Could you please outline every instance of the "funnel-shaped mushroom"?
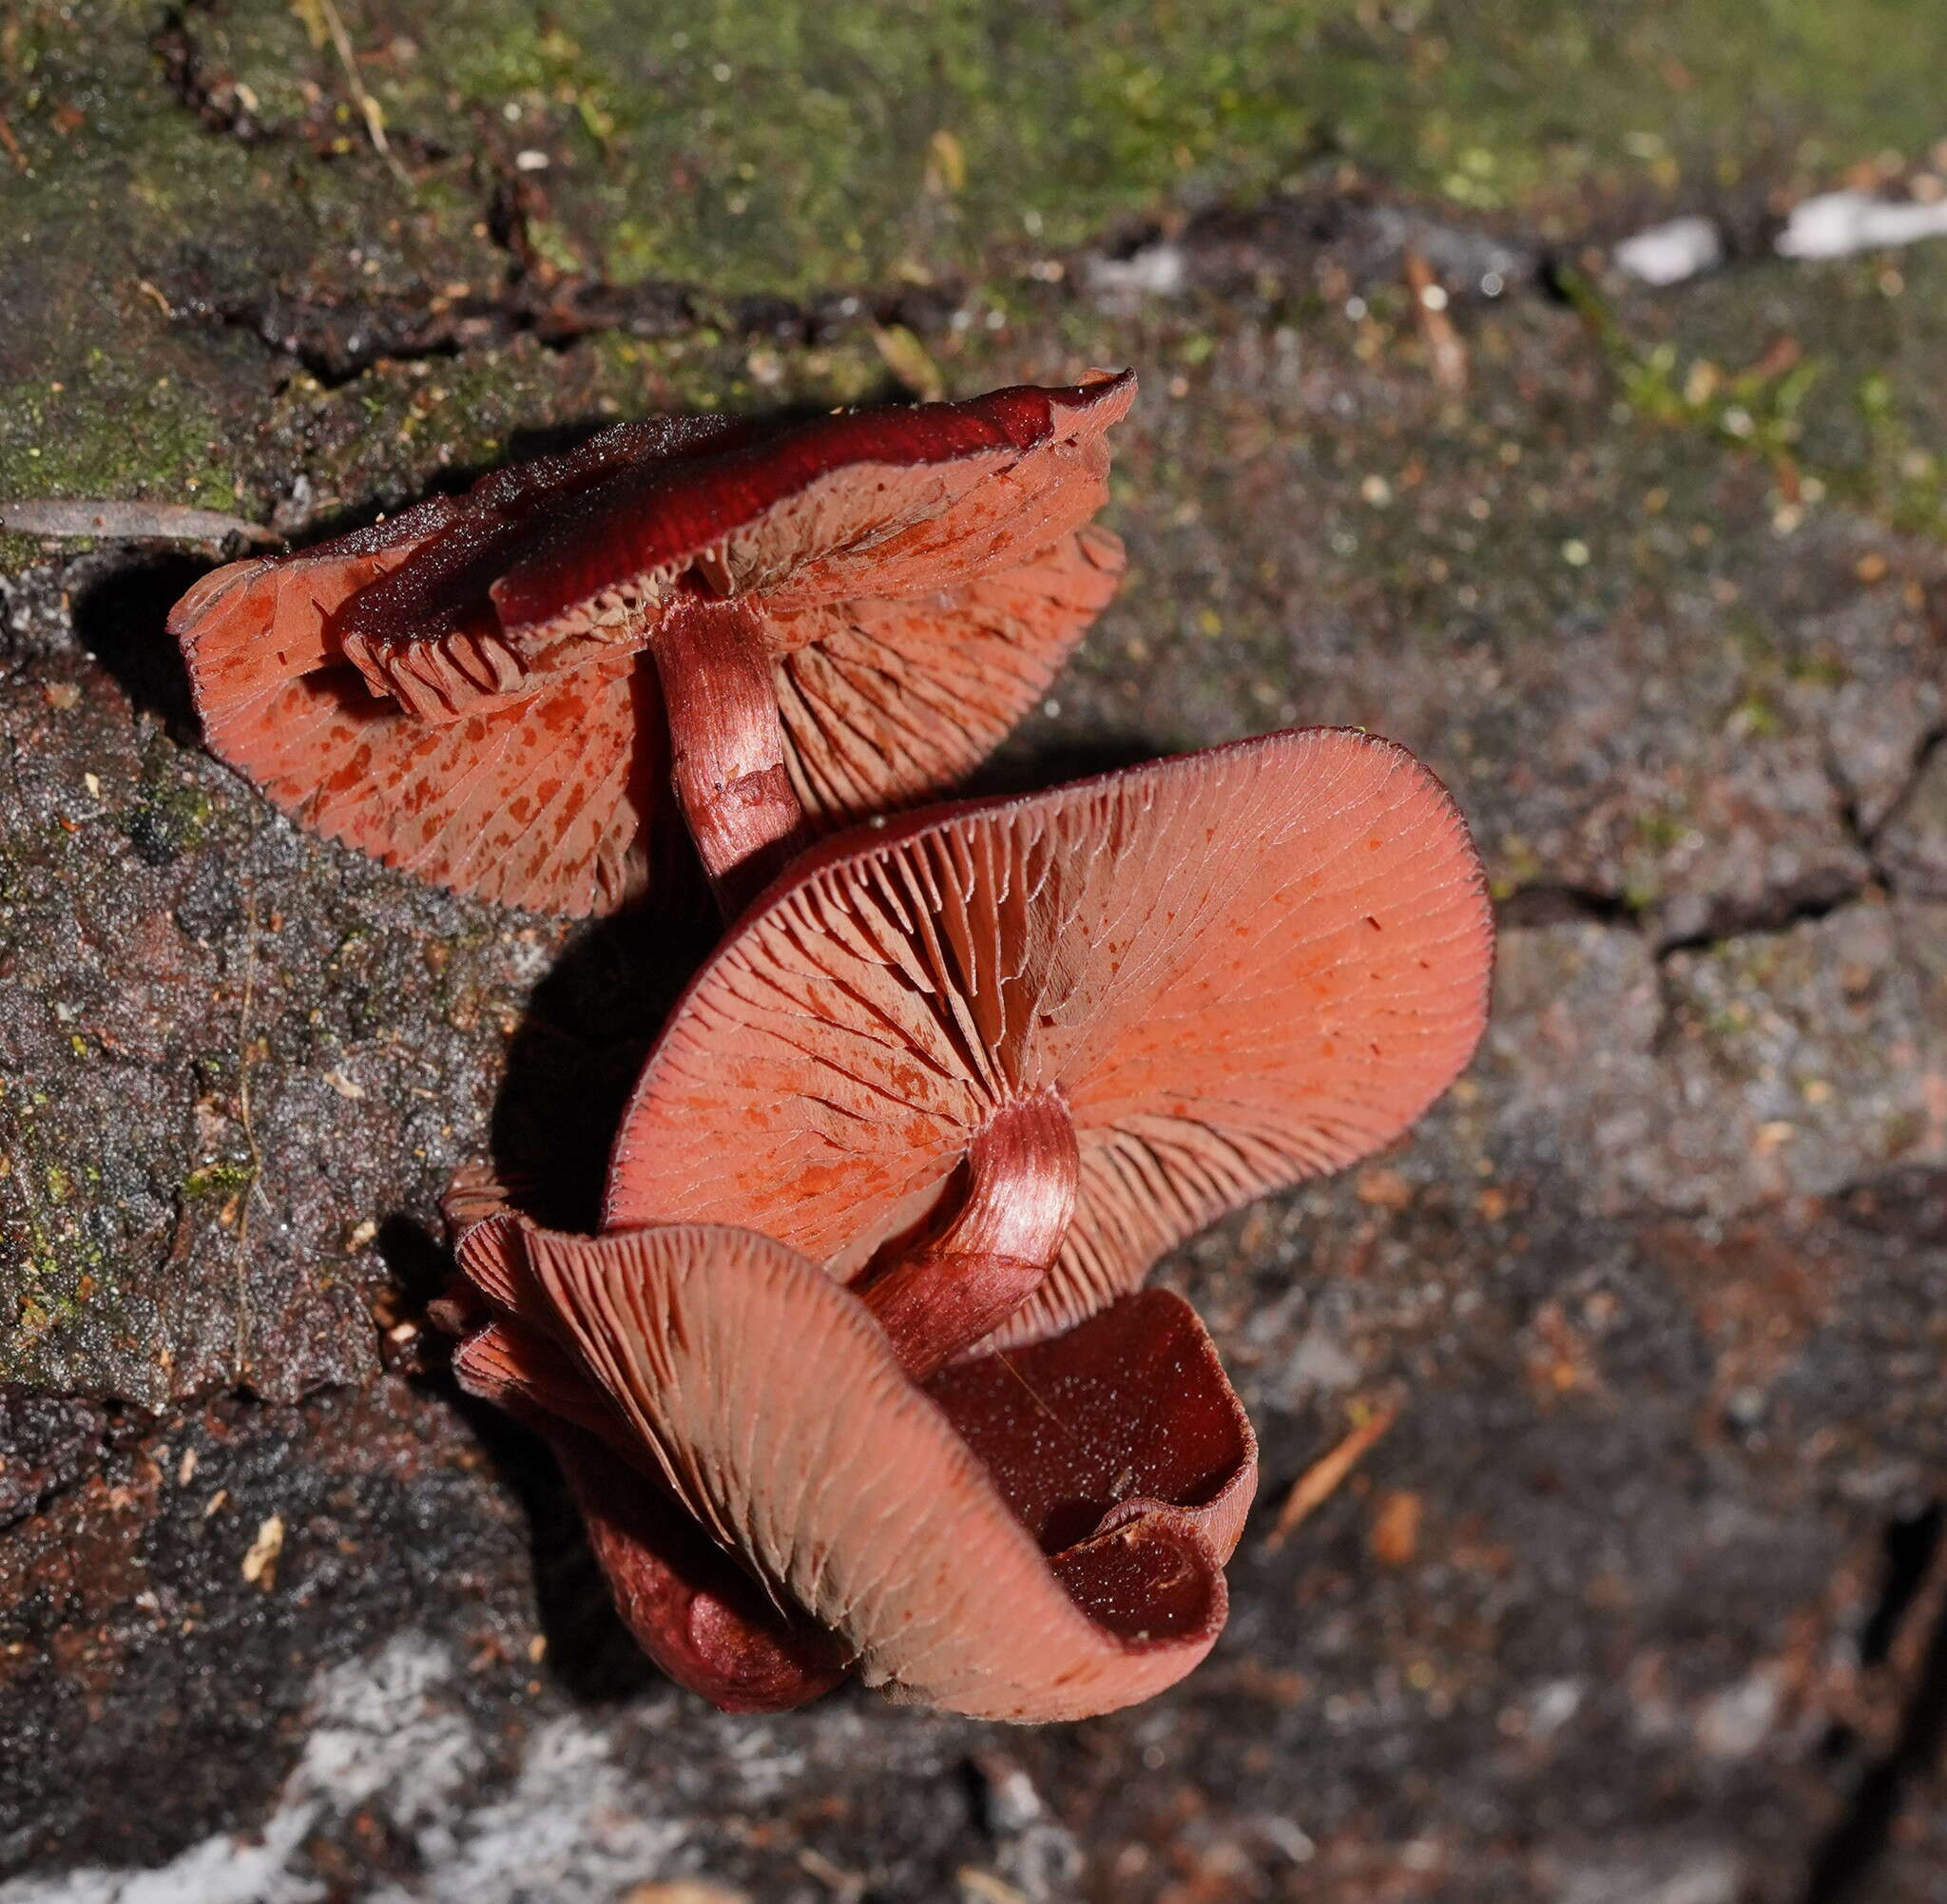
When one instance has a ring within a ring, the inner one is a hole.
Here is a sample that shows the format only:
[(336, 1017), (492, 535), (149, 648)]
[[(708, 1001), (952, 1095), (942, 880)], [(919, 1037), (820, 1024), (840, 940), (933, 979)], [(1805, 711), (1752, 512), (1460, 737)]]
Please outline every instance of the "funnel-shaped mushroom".
[(1026, 798), (916, 815), (826, 843), (775, 885), (702, 971), (652, 1051), (614, 1145), (604, 1226), (722, 1222), (767, 1234), (859, 1289), (916, 1364), (1055, 1335), (1136, 1286), (1160, 1254), (1224, 1211), (1303, 1177), (1340, 1167), (1398, 1137), (1445, 1089), (1471, 1055), (1484, 1024), (1494, 933), (1479, 863), (1460, 815), (1439, 783), (1401, 748), (1357, 731), (1316, 729), (1280, 733)]
[(457, 1352), (460, 1379), (548, 1433), (569, 1471), (625, 1619), (671, 1675), (731, 1710), (782, 1709), (825, 1691), (848, 1665), (893, 1696), (995, 1720), (1080, 1718), (1145, 1699), (1190, 1670), (1213, 1644), (1227, 1608), (1222, 1566), (1235, 1545), (1255, 1479), (1255, 1441), (1199, 1322), (1178, 1297), (1148, 1291), (1016, 1357), (971, 1361), (921, 1387), (866, 1305), (794, 1251), (746, 1231), (684, 1224), (587, 1239), (555, 1235), (502, 1216), (467, 1233), (460, 1259), (497, 1317)]
[(1107, 429), (1126, 413), (1135, 388), (1128, 373), (1067, 389), (1014, 388), (961, 403), (838, 414), (782, 430), (710, 419), (619, 425), (572, 452), (491, 474), (467, 494), (293, 557), (231, 565), (200, 582), (172, 612), (210, 745), (302, 823), (440, 884), (507, 903), (572, 914), (613, 909), (647, 882), (647, 838), (667, 779), (728, 912), (811, 834), (938, 794), (977, 763), (1039, 695), (1114, 588), (1123, 561), (1116, 538), (1089, 525), (1106, 497)]

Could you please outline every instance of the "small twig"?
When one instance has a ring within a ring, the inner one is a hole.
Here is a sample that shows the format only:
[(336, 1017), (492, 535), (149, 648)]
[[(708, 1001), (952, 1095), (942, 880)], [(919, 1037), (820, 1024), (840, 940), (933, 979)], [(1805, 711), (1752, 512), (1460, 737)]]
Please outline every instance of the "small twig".
[(364, 122), (372, 144), (405, 186), (411, 188), (413, 182), (390, 145), (385, 129), (382, 107), (366, 87), (357, 69), (356, 54), (351, 38), (334, 0), (318, 0), (318, 11), (324, 21), (355, 101)]
[(874, 344), (889, 371), (915, 396), (925, 402), (937, 402), (946, 394), (944, 375), (916, 334), (903, 324), (875, 325), (872, 333)]
[(0, 115), (0, 145), (4, 147), (18, 171), (25, 173), (29, 169), (29, 161), (5, 115)]
[(1333, 1449), (1313, 1464), (1299, 1479), (1284, 1501), (1264, 1545), (1272, 1552), (1282, 1548), (1297, 1528), (1341, 1486), (1360, 1459), (1393, 1427), (1400, 1410), (1396, 1402), (1378, 1403)]
[(236, 1344), (237, 1374), (241, 1380), (245, 1369), (249, 1336), (248, 1230), (253, 1201), (262, 1197), (268, 1209), (268, 1201), (261, 1187), (262, 1164), (252, 1119), (249, 1091), (250, 1029), (256, 976), (258, 924), (254, 892), (246, 890), (245, 902), (247, 933), (245, 970), (240, 1021), (238, 1102), (240, 1116), (251, 1160), (251, 1177), (238, 1222), (237, 1286), (238, 1316)]
[(979, 1904), (1028, 1904), (1027, 1894), (990, 1872), (974, 1866), (963, 1866), (956, 1872), (956, 1879), (964, 1900), (979, 1900)]
[(861, 1896), (865, 1889), (865, 1882), (858, 1875), (846, 1871), (809, 1846), (799, 1849), (797, 1856), (800, 1867), (841, 1899), (851, 1901)]
[(46, 1231), (32, 1191), (24, 1151), (22, 1161), (17, 1163), (10, 1153), (0, 1152), (0, 1159), (4, 1159), (8, 1167), (1, 1176), (17, 1183), (22, 1203), (26, 1211), (31, 1246), (37, 1249), (45, 1239)]
[(1069, 1427), (1025, 1377), (1010, 1356), (1003, 1351), (995, 1351), (996, 1357), (1026, 1392), (1035, 1404), (1050, 1420), (1066, 1432)]
[(29, 499), (0, 504), (0, 528), (25, 534), (56, 537), (96, 537), (113, 540), (165, 540), (217, 542), (233, 535), (259, 546), (281, 542), (274, 531), (233, 515), (185, 506), (134, 502)]
[(1413, 296), (1415, 315), (1426, 347), (1435, 382), (1446, 391), (1462, 391), (1468, 383), (1469, 368), (1467, 349), (1447, 311), (1447, 294), (1423, 257), (1409, 249), (1402, 258), (1403, 273)]

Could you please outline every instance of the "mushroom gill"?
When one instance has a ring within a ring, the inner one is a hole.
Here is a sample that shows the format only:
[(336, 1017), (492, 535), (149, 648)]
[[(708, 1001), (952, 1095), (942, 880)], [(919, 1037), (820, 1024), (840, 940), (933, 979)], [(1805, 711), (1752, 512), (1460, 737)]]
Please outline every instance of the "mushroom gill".
[(995, 1347), (1057, 1333), (1138, 1284), (1160, 1254), (1231, 1208), (1306, 1177), (1340, 1168), (1399, 1136), (1468, 1062), (1485, 1022), (1494, 927), (1478, 858), (1458, 811), (1434, 776), (1398, 746), (1356, 730), (1306, 729), (1270, 735), (1010, 800), (935, 809), (825, 842), (766, 894), (694, 981), (651, 1052), (613, 1145), (604, 1220), (608, 1228), (677, 1221), (728, 1223), (770, 1235), (870, 1292), (889, 1272), (881, 1251), (921, 1223), (944, 1221), (985, 1132), (1032, 1101), (1068, 1121), (1075, 1148), (1074, 1206), (1046, 1277), (989, 1338)]

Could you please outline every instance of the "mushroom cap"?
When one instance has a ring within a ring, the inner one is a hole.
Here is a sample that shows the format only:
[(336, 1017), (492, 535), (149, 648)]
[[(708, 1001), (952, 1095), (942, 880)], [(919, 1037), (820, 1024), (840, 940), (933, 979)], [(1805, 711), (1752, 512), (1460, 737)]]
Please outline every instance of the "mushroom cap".
[[(784, 1711), (823, 1695), (845, 1675), (846, 1664), (834, 1637), (798, 1611), (780, 1608), (774, 1594), (716, 1542), (664, 1485), (630, 1427), (580, 1363), (551, 1305), (528, 1268), (527, 1228), (501, 1207), (465, 1230), (456, 1248), (461, 1266), (495, 1318), (470, 1332), (453, 1355), (453, 1373), (466, 1392), (493, 1402), (548, 1440), (569, 1483), (619, 1612), (642, 1646), (671, 1677), (726, 1711)], [(478, 1306), (452, 1296), (441, 1299), (451, 1317)]]
[(846, 1662), (838, 1640), (801, 1614), (780, 1612), (761, 1585), (712, 1541), (680, 1505), (606, 1445), (569, 1427), (541, 1427), (566, 1474), (619, 1612), (631, 1632), (670, 1677), (730, 1713), (791, 1710), (825, 1694), (846, 1676)]
[(1135, 374), (1127, 371), (1065, 388), (1014, 386), (964, 401), (840, 413), (790, 428), (705, 444), (699, 454), (643, 463), (579, 495), (571, 508), (548, 512), (490, 591), (501, 624), (517, 641), (546, 640), (607, 616), (611, 603), (648, 601), (695, 566), (717, 595), (761, 595), (781, 623), (774, 638), (780, 646), (801, 644), (809, 631), (791, 628), (789, 617), (824, 605), (929, 592), (1021, 565), (1089, 523), (1106, 499), (1108, 428), (1126, 414), (1135, 394)]
[[(1002, 1721), (1070, 1720), (1134, 1702), (1175, 1682), (1203, 1659), (1223, 1625), (1227, 1605), (1222, 1568), (1255, 1474), (1255, 1443), (1199, 1323), (1178, 1298), (1152, 1294), (1128, 1316), (1113, 1310), (1066, 1342), (1043, 1345), (1034, 1373), (1052, 1391), (1056, 1454), (1049, 1459), (1033, 1428), (994, 1406), (1005, 1374), (971, 1369), (937, 1401), (909, 1379), (865, 1306), (809, 1261), (761, 1235), (710, 1226), (678, 1225), (584, 1239), (523, 1227), (527, 1268), (576, 1357), (678, 1499), (761, 1582), (839, 1636), (865, 1680), (897, 1699)], [(1187, 1491), (1189, 1506), (1142, 1493), (1148, 1482)], [(1186, 1418), (1192, 1425), (1181, 1450), (1162, 1445)], [(1168, 1375), (1173, 1393), (1158, 1396), (1156, 1375)], [(1112, 1471), (1134, 1450), (1141, 1467)], [(993, 1473), (974, 1444), (984, 1436)]]
[(923, 1386), (954, 1425), (1013, 1512), (1046, 1552), (1057, 1553), (1089, 1534), (1130, 1499), (1166, 1502), (1195, 1522), (1218, 1559), (1227, 1561), (1239, 1543), (1255, 1489), (1257, 1446), (1248, 1419), (1222, 1372), (1213, 1344), (1195, 1312), (1174, 1292), (1148, 1288), (1127, 1296), (1059, 1336), (1003, 1354), (984, 1355), (942, 1370)]
[(464, 627), (492, 625), (492, 587), (537, 536), (545, 536), (555, 514), (635, 469), (654, 468), (670, 480), (688, 461), (711, 450), (762, 433), (762, 424), (729, 416), (692, 414), (655, 417), (611, 425), (569, 451), (502, 467), (479, 478), (457, 504), (443, 532), (417, 545), (411, 561), (388, 571), (382, 584), (364, 589), (337, 614), (334, 632), (340, 638), (371, 643), (435, 641)]
[(467, 705), (478, 652), (491, 654), (496, 670), (541, 674), (585, 664), (614, 645), (640, 648), (658, 600), (692, 574), (713, 595), (762, 599), (767, 644), (781, 654), (820, 638), (833, 624), (814, 611), (888, 597), (932, 595), (1032, 561), (1083, 529), (1107, 499), (1107, 432), (1134, 400), (1133, 372), (1068, 388), (1012, 387), (962, 402), (844, 412), (786, 427), (704, 417), (612, 426), (573, 452), (495, 472), (473, 487), (453, 523), (341, 607), (333, 632), (375, 682), (425, 697), (420, 711), (434, 718)]
[(1228, 1209), (1304, 1177), (1340, 1167), (1398, 1137), (1446, 1087), (1470, 1058), (1485, 1022), (1494, 930), (1480, 865), (1460, 813), (1438, 781), (1399, 746), (1349, 729), (1282, 732), (1020, 798), (938, 809), (825, 842), (775, 882), (691, 985), (646, 1064), (612, 1152), (604, 1226), (689, 1221), (736, 1224), (772, 1236), (844, 1279), (880, 1243), (923, 1218), (978, 1131), (1006, 1105), (1041, 1090), (1060, 1093), (1075, 1122), (1081, 1161), (1076, 1212), (1050, 1278), (991, 1343), (1054, 1335), (1137, 1284), (1160, 1254)]
[(491, 473), (461, 500), (437, 499), (383, 525), (289, 557), (230, 565), (193, 587), (171, 614), (210, 745), (299, 822), (454, 890), (538, 911), (610, 911), (647, 883), (651, 823), (664, 801), (669, 744), (653, 666), (636, 661), (658, 593), (673, 587), (737, 593), (761, 608), (795, 788), (815, 831), (938, 795), (977, 763), (1040, 694), (1118, 583), (1121, 545), (1088, 522), (1106, 497), (1107, 431), (1133, 398), (1131, 374), (1063, 390), (1012, 389), (962, 403), (839, 414), (787, 428), (705, 417), (615, 425), (574, 451)]

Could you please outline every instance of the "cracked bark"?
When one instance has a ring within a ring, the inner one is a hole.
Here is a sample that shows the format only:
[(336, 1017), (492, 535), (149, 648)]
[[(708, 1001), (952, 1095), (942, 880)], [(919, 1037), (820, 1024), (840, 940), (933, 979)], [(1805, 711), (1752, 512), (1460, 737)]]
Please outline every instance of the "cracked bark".
[(1822, 878), (1809, 882), (1790, 882), (1764, 893), (1755, 905), (1740, 906), (1737, 924), (1682, 935), (1657, 936), (1653, 931), (1654, 911), (1610, 893), (1558, 882), (1539, 881), (1518, 887), (1497, 902), (1496, 918), (1501, 930), (1513, 932), (1537, 930), (1579, 920), (1645, 937), (1659, 964), (1680, 953), (1717, 951), (1745, 938), (1780, 935), (1827, 917), (1868, 897), (1874, 886), (1864, 881), (1828, 881)]
[[(1947, 1503), (1936, 1501), (1915, 1514), (1891, 1524), (1886, 1530), (1884, 1579), (1880, 1599), (1859, 1636), (1860, 1668), (1884, 1680), (1895, 1719), (1894, 1730), (1859, 1775), (1849, 1800), (1814, 1857), (1802, 1904), (1851, 1904), (1867, 1896), (1888, 1856), (1911, 1788), (1938, 1763), (1947, 1741)], [(1843, 1750), (1843, 1736), (1832, 1743)]]
[[(1933, 729), (1918, 744), (1911, 766), (1876, 827), (1862, 825), (1857, 804), (1833, 776), (1834, 790), (1848, 837), (1867, 861), (1870, 875), (1860, 879), (1834, 868), (1768, 887), (1734, 901), (1732, 922), (1684, 933), (1657, 933), (1656, 909), (1600, 887), (1546, 879), (1530, 881), (1504, 895), (1496, 904), (1497, 924), (1505, 931), (1535, 930), (1576, 919), (1647, 936), (1659, 963), (1680, 953), (1716, 951), (1744, 938), (1786, 933), (1878, 895), (1896, 894), (1901, 890), (1900, 871), (1883, 852), (1884, 841), (1947, 740), (1947, 729)], [(1706, 906), (1725, 905), (1704, 894)]]
[(704, 329), (749, 340), (808, 346), (895, 325), (927, 335), (942, 328), (954, 308), (951, 290), (836, 291), (805, 302), (761, 295), (720, 299), (701, 286), (661, 279), (616, 285), (596, 279), (568, 279), (546, 283), (516, 277), (498, 294), (450, 299), (431, 297), (343, 301), (266, 294), (212, 300), (181, 293), (171, 298), (172, 316), (241, 331), (297, 363), (327, 389), (340, 388), (376, 366), (504, 348), (516, 337), (529, 335), (549, 349), (564, 350), (592, 337), (614, 333), (652, 341), (679, 338)]
[[(515, 1153), (598, 1156), (637, 1048), (668, 1000), (684, 927), (621, 923), (568, 941), (408, 892), (295, 838), (200, 752), (179, 683), (152, 652), (163, 610), (197, 565), (130, 548), (50, 564), (10, 586), (0, 902), (10, 983), (31, 1001), (0, 1033), (50, 1086), (30, 1164), (98, 1164), (113, 1283), (52, 1335), (35, 1373), (161, 1408), (15, 1444), (66, 1475), (6, 1530), (19, 1589), (0, 1660), (31, 1742), (0, 1773), (0, 1844), (52, 1875), (73, 1862), (148, 1866), (234, 1829), (247, 1850), (315, 1718), (319, 1674), (429, 1633), (460, 1663), (432, 1696), (492, 1751), (590, 1722), (589, 1784), (629, 1767), (625, 1810), (674, 1809), (686, 1871), (768, 1896), (804, 1880), (791, 1860), (822, 1817), (839, 1862), (861, 1788), (855, 1709), (795, 1734), (789, 1760), (740, 1759), (632, 1661), (597, 1605), (556, 1478), (533, 1450), (453, 1412), (386, 1331), (435, 1279), (400, 1240), (458, 1147), (491, 1141), (477, 1098), (511, 1063), (498, 1118)], [(1747, 952), (1752, 966), (1852, 955), (1834, 929), (1866, 917), (1889, 877), (1883, 817), (1910, 734), (1822, 831), (1878, 870), (1822, 917), (1804, 892), (1774, 880), (1760, 904), (1777, 922), (1659, 947), (1620, 857), (1551, 840), (1504, 909), (1511, 975), (1530, 964), (1533, 990), (1506, 1021), (1512, 1057), (1368, 1177), (1263, 1206), (1183, 1254), (1264, 1431), (1272, 1473), (1297, 1476), (1378, 1384), (1413, 1394), (1371, 1497), (1342, 1496), (1279, 1556), (1247, 1545), (1225, 1653), (1166, 1710), (1018, 1744), (1092, 1882), (1268, 1885), (1290, 1877), (1257, 1812), (1305, 1818), (1298, 1840), (1322, 1899), (1369, 1893), (1385, 1846), (1437, 1838), (1455, 1860), (1440, 1883), (1507, 1896), (1611, 1894), (1601, 1861), (1647, 1842), (1727, 1847), (1745, 1889), (1795, 1896), (1834, 1813), (1895, 1752), (1923, 1662), (1926, 1617), (1914, 1600), (1899, 1623), (1870, 1724), (1839, 1766), (1801, 1752), (1793, 1704), (1747, 1758), (1695, 1744), (1699, 1714), (1797, 1644), (1819, 1660), (1842, 1651), (1872, 1579), (1834, 1613), (1834, 1567), (1871, 1564), (1880, 1528), (1939, 1493), (1940, 1167), (1898, 1150), (1923, 1123), (1890, 1098), (1877, 1110), (1853, 1094), (1899, 1069), (1877, 1020), (1852, 1043), (1812, 1021), (1817, 1000), (1726, 972), (1798, 1016), (1770, 1038), (1836, 1090), (1796, 1144), (1840, 1155), (1846, 1176), (1818, 1199), (1761, 1187), (1725, 1214), (1665, 1158), (1620, 1209), (1597, 1208), (1632, 1144), (1652, 1149), (1680, 1107), (1666, 1065), (1602, 1068), (1636, 1048), (1631, 986)], [(1190, 400), (1134, 419), (1147, 473), (1124, 504), (1151, 570), (1095, 659), (1134, 629), (1148, 660), (1070, 674), (1013, 772), (1037, 783), (1093, 765), (1105, 734), (1136, 752), (1269, 721), (1246, 697), (1268, 644), (1312, 604), (1384, 600), (1369, 552), (1272, 570), (1239, 638), (1188, 643), (1193, 660), (1169, 675), (1208, 588), (1249, 592), (1246, 515), (1321, 524), (1384, 419), (1433, 429), (1411, 354), (1355, 366), (1309, 300), (1398, 279), (1369, 212), (1288, 204), (1224, 231), (1177, 218), (1057, 259), (996, 255), (1011, 331), (968, 355), (1008, 368), (1105, 340), (1170, 364), (1186, 332), (1216, 338)], [(630, 287), (548, 277), (504, 170), (446, 174), (468, 207), (489, 206), (481, 297), (369, 300), (284, 295), (309, 279), (232, 279), (228, 317), (162, 273), (164, 248), (137, 255), (185, 315), (163, 343), (249, 392), (237, 428), (258, 493), (282, 493), (296, 455), (335, 498), (321, 508), (376, 507), (434, 478), (428, 433), (388, 462), (340, 420), (361, 407), (286, 397), (306, 352), (327, 378), (521, 341), (506, 375), (523, 422), (572, 423), (608, 392), (563, 349), (604, 329), (759, 340), (863, 337), (878, 321), (938, 337), (981, 282), (719, 298), (707, 283)], [(225, 908), (241, 876), (287, 923), (264, 957), (268, 1057), (252, 1062), (280, 1158), (322, 1161), (277, 1221), (252, 1222), (256, 1300), (294, 1408), (223, 1393), (228, 1360), (196, 1351), (211, 1292), (227, 1289), (236, 1251), (212, 1191), (185, 1188), (197, 1168), (235, 1161), (224, 1080), (197, 1067), (232, 1031), (240, 930)], [(1349, 647), (1271, 683), (1324, 718), (1411, 721), (1495, 836), (1502, 824), (1534, 837), (1560, 762), (1455, 701), (1449, 650), (1361, 663)], [(1564, 422), (1598, 469), (1643, 433), (1613, 428), (1579, 335), (1555, 325), (1517, 274), (1467, 319), (1513, 353), (1476, 355), (1473, 422), (1517, 439), (1522, 480), (1556, 482), (1550, 433)], [(1738, 493), (1736, 460), (1680, 433), (1625, 460), (1612, 517), (1687, 459), (1718, 539), (1676, 585), (1835, 564), (1842, 584), (1858, 550), (1820, 537), (1818, 513), (1781, 561), (1761, 504)], [(875, 1881), (904, 1893), (990, 1852), (935, 1804), (965, 1747), (915, 1721), (890, 1781), (872, 1773)], [(1600, 763), (1598, 798), (1700, 710), (1570, 699), (1568, 741)], [(1498, 576), (1458, 573), (1508, 632), (1504, 662), (1558, 636), (1547, 546)], [(374, 1860), (386, 1799), (325, 1813), (292, 1881), (340, 1869), (349, 1883), (417, 1881)], [(1457, 1629), (1486, 1623), (1474, 1695), (1370, 1701), (1375, 1666), (1411, 1648), (1443, 1677)], [(1693, 1125), (1729, 1122), (1764, 1051), (1704, 1023)], [(1450, 436), (1414, 500), (1425, 520), (1497, 477), (1484, 452)], [(687, 1795), (775, 1782), (757, 1799), (786, 1822), (762, 1856)], [(1382, 1563), (1368, 1518), (1396, 1491), (1424, 1507), (1412, 1561)], [(253, 154), (308, 163), (305, 124), (209, 125)], [(238, 1563), (264, 1517), (290, 1529), (275, 1593), (241, 1581)], [(1925, 1782), (1909, 1757), (1895, 1828), (1852, 1904), (1907, 1856), (1899, 1843)], [(1862, 991), (1906, 985), (1926, 920), (1877, 964), (1860, 954)], [(509, 1789), (443, 1808), (428, 1828), (465, 1843)], [(1536, 954), (1570, 947), (1607, 961), (1582, 991)], [(211, 348), (193, 326), (254, 326), (289, 342)], [(212, 61), (196, 77), (219, 121), (240, 102)], [(105, 959), (152, 989), (127, 1004), (94, 970)], [(1524, 1819), (1512, 1864), (1476, 1822)], [(1601, 1858), (1575, 1838), (1588, 1803), (1603, 1813)], [(1770, 266), (1769, 310), (1812, 280)], [(374, 433), (391, 433), (393, 392), (370, 384)], [(1173, 702), (1117, 701), (1154, 671)], [(363, 1370), (330, 1374), (330, 1356), (376, 1344)], [(1494, 704), (1544, 700), (1516, 670)], [(1757, 611), (1789, 635), (1805, 601)], [(329, 1284), (348, 1298), (322, 1321), (307, 1306)], [(1550, 1731), (1567, 1683), (1594, 1690)], [(1195, 1803), (1196, 1833), (1148, 1821)], [(1680, 1242), (1696, 1264), (1687, 1283), (1668, 1264)]]
[(1930, 731), (1917, 747), (1910, 773), (1890, 802), (1880, 822), (1860, 839), (1880, 879), (1894, 893), (1910, 889), (1931, 897), (1947, 897), (1947, 829), (1937, 812), (1941, 803), (1937, 794), (1932, 815), (1917, 811), (1930, 780), (1937, 778), (1947, 758), (1947, 727)]

